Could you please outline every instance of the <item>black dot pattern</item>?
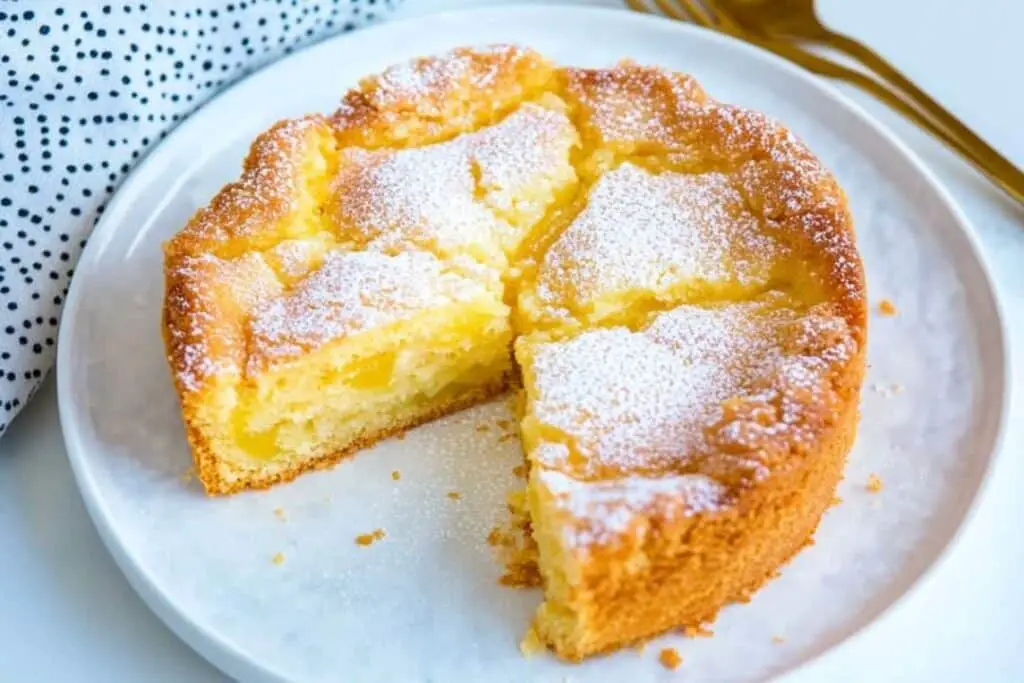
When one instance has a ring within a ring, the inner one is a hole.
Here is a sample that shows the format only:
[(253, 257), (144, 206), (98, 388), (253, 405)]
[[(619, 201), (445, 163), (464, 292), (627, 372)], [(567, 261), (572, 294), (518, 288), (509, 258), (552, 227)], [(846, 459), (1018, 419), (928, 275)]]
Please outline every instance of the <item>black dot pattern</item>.
[(150, 2), (84, 2), (36, 0), (29, 2), (0, 2), (0, 435), (33, 394), (53, 363), (61, 308), (77, 258), (110, 197), (135, 163), (176, 125), (220, 89), (266, 63), (337, 32), (353, 29), (391, 8), (393, 0), (154, 0)]

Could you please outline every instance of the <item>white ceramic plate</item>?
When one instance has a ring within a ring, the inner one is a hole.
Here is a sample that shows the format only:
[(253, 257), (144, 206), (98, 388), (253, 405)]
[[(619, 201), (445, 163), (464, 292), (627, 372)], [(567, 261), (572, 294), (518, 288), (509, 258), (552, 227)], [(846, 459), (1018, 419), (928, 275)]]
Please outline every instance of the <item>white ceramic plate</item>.
[[(997, 304), (969, 227), (928, 172), (894, 139), (832, 90), (794, 68), (747, 46), (680, 24), (614, 11), (536, 6), (457, 13), (388, 24), (333, 40), (262, 70), (194, 115), (139, 167), (109, 207), (77, 269), (61, 329), (58, 368), (60, 412), (68, 450), (85, 502), (111, 553), (141, 596), (172, 629), (223, 671), (246, 680), (333, 681), (433, 680), (646, 681), (670, 676), (655, 661), (658, 646), (678, 646), (691, 681), (755, 680), (795, 669), (871, 622), (909, 588), (952, 540), (978, 490), (996, 444), (1005, 408), (1005, 348)], [(845, 502), (827, 515), (816, 541), (748, 604), (726, 608), (714, 626), (715, 637), (691, 640), (667, 635), (641, 655), (631, 650), (569, 668), (546, 656), (523, 660), (516, 646), (541, 595), (503, 588), (485, 534), (504, 517), (504, 495), (518, 484), (510, 470), (520, 459), (518, 443), (475, 430), (476, 423), (506, 414), (504, 402), (483, 406), (379, 445), (336, 468), (266, 492), (212, 500), (181, 478), (191, 464), (158, 330), (162, 289), (160, 244), (236, 172), (252, 137), (277, 118), (332, 108), (347, 85), (396, 61), (457, 46), (497, 41), (527, 44), (566, 64), (607, 65), (625, 56), (693, 73), (715, 97), (763, 110), (785, 121), (833, 169), (850, 196), (873, 301), (885, 296), (897, 303), (899, 316), (873, 319), (860, 434), (840, 492)], [(355, 545), (354, 536), (384, 527), (388, 538), (368, 548)], [(871, 472), (883, 478), (884, 490), (872, 496), (864, 487)], [(451, 489), (463, 493), (458, 503), (445, 496)]]

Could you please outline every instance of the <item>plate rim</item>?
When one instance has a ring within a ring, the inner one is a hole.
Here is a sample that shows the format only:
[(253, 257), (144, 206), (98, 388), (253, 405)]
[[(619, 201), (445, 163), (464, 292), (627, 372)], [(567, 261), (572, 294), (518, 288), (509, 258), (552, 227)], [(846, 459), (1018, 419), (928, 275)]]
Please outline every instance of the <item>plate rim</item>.
[[(411, 25), (466, 21), (469, 17), (489, 18), (521, 14), (571, 14), (583, 21), (588, 17), (615, 14), (618, 22), (631, 23), (634, 30), (643, 31), (645, 25), (669, 26), (685, 40), (696, 36), (765, 63), (846, 110), (905, 160), (951, 217), (968, 245), (968, 255), (978, 269), (977, 290), (990, 301), (996, 324), (991, 333), (1001, 384), (998, 391), (999, 413), (992, 432), (985, 467), (958, 524), (933, 557), (903, 591), (866, 623), (854, 628), (847, 636), (780, 674), (787, 680), (803, 679), (810, 668), (835, 658), (900, 608), (946, 563), (976, 515), (979, 505), (991, 483), (991, 475), (998, 459), (1004, 456), (1004, 445), (1010, 410), (1012, 361), (1004, 306), (976, 230), (950, 192), (912, 149), (875, 117), (824, 80), (771, 53), (727, 35), (671, 19), (613, 7), (571, 4), (506, 3), (494, 6), (421, 13), (385, 21), (350, 32), (339, 33), (260, 67), (207, 101), (149, 151), (118, 188), (89, 237), (75, 270), (81, 272), (97, 260), (121, 225), (116, 219), (148, 176), (169, 155), (172, 146), (202, 124), (204, 111), (255, 81), (266, 73), (302, 56), (360, 36), (399, 31)], [(58, 413), (65, 447), (77, 486), (90, 517), (108, 552), (139, 597), (174, 634), (221, 672), (238, 679), (287, 680), (279, 672), (250, 657), (216, 631), (202, 627), (160, 591), (154, 581), (120, 541), (87, 465), (77, 406), (72, 394), (73, 381), (71, 340), (76, 336), (75, 315), (84, 292), (83, 278), (72, 278), (60, 319), (56, 364)]]

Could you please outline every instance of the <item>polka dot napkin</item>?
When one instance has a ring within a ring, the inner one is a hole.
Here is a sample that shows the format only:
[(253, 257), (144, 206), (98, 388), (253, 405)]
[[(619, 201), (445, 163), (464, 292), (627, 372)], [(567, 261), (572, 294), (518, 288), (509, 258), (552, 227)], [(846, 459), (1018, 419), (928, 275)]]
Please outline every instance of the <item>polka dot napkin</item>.
[(140, 158), (184, 118), (223, 87), (272, 60), (332, 34), (358, 27), (389, 8), (392, 0), (156, 0), (149, 2), (34, 1), (0, 3), (0, 435), (33, 394), (53, 364), (60, 313), (76, 260), (110, 196)]

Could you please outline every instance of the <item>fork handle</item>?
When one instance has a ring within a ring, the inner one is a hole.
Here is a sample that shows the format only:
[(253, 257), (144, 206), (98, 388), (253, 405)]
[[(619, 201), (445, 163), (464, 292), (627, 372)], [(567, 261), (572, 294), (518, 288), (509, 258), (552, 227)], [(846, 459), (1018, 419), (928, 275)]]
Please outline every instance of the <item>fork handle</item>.
[(858, 40), (825, 28), (819, 40), (825, 45), (836, 49), (859, 62), (898, 90), (916, 106), (973, 152), (971, 159), (975, 165), (1019, 202), (1024, 203), (1024, 173), (987, 143), (946, 109), (883, 58)]
[(936, 108), (957, 124), (967, 135), (963, 137), (957, 135), (905, 99), (901, 92), (864, 73), (819, 56), (790, 41), (756, 37), (748, 40), (817, 74), (849, 83), (876, 97), (954, 149), (1018, 203), (1024, 204), (1024, 173), (984, 142), (937, 104)]

